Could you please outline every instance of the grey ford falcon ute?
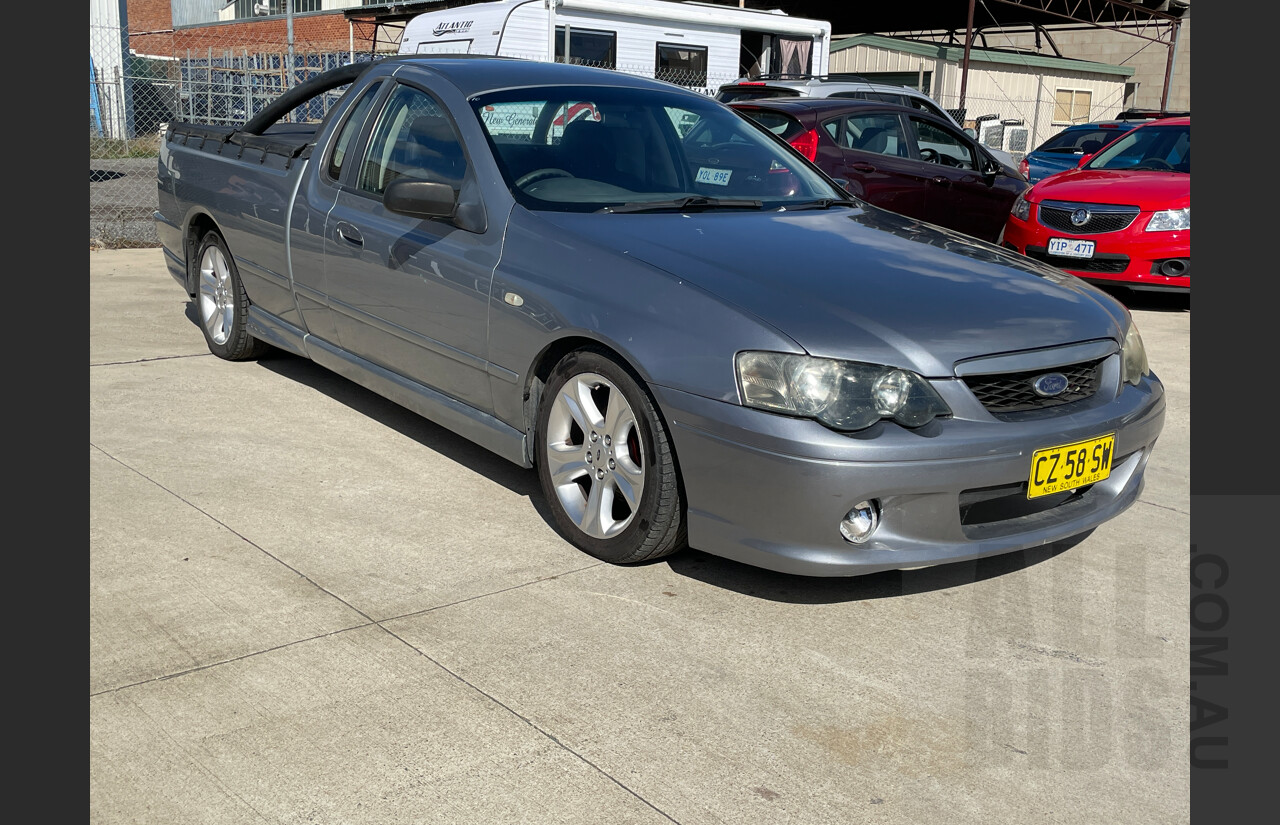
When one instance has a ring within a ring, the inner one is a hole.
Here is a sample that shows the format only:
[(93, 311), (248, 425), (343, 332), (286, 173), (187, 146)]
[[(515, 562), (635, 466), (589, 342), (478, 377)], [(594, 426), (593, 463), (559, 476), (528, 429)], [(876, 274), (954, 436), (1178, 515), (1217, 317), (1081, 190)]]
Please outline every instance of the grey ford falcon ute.
[[(788, 145), (714, 100), (677, 86), (603, 69), (500, 58), (416, 56), (342, 67), (296, 89), (240, 128), (172, 123), (159, 160), (157, 225), (171, 273), (193, 299), (211, 352), (231, 360), (258, 357), (271, 346), (313, 360), (536, 472), (560, 533), (580, 550), (612, 563), (642, 563), (690, 547), (773, 570), (819, 576), (855, 575), (965, 560), (1037, 546), (1088, 532), (1134, 503), (1166, 406), (1129, 311), (1106, 293), (1047, 265), (853, 199)], [(339, 92), (341, 97), (317, 122), (286, 115)]]

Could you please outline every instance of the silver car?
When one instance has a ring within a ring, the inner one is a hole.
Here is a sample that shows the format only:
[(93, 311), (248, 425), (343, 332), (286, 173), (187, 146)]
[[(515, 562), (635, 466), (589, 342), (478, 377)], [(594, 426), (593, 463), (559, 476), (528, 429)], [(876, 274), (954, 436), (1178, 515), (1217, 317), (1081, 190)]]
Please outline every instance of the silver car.
[[(421, 56), (380, 61), (359, 75), (328, 121), (296, 140), (311, 153), (308, 163), (260, 173), (257, 158), (238, 167), (255, 184), (189, 209), (181, 193), (200, 190), (198, 152), (175, 145), (162, 160), (162, 211), (201, 215), (207, 239), (194, 259), (199, 279), (189, 279), (182, 220), (163, 223), (170, 269), (198, 304), (211, 350), (225, 358), (250, 357), (254, 337), (315, 360), (536, 471), (558, 531), (578, 549), (611, 563), (644, 563), (689, 547), (781, 572), (836, 577), (939, 564), (1029, 548), (1088, 532), (1135, 502), (1166, 410), (1131, 313), (1109, 295), (1061, 271), (966, 236), (855, 201), (787, 144), (713, 99), (671, 85), (602, 69), (506, 59)], [(290, 200), (269, 213), (290, 216), (297, 249), (284, 259), (285, 235), (269, 234), (246, 202), (255, 188), (277, 187)], [(384, 192), (383, 158), (393, 158), (402, 125), (405, 136), (432, 134), (432, 161), (406, 160)], [(271, 134), (282, 143), (301, 126)], [(334, 144), (346, 154), (336, 174)]]

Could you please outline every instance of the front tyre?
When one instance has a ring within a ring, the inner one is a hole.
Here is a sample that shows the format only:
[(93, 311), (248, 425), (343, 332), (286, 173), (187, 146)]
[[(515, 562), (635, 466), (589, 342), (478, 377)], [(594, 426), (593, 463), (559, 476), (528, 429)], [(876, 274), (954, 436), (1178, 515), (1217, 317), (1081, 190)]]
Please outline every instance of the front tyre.
[(665, 427), (650, 396), (631, 373), (600, 351), (584, 350), (568, 354), (551, 372), (539, 406), (536, 443), (539, 480), (559, 531), (577, 547), (602, 560), (617, 564), (647, 561), (669, 555), (684, 547), (686, 537), (682, 496), (673, 452)]
[(224, 240), (217, 231), (209, 231), (202, 239), (198, 249), (199, 270), (195, 301), (201, 327), (210, 351), (220, 358), (235, 361), (256, 359), (269, 350), (269, 345), (250, 335), (246, 327), (249, 301), (236, 267)]

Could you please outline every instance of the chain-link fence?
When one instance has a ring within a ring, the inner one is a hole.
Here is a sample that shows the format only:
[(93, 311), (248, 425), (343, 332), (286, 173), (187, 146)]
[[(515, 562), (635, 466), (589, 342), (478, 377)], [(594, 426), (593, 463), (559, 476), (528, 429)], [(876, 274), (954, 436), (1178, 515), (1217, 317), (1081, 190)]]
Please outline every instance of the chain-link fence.
[[(285, 91), (319, 73), (356, 60), (370, 60), (375, 56), (373, 39), (357, 36), (339, 16), (334, 32), (313, 40), (297, 39), (291, 44), (264, 27), (227, 25), (129, 34), (115, 26), (91, 24), (90, 99), (90, 248), (158, 246), (153, 214), (157, 204), (156, 171), (160, 144), (168, 124), (174, 121), (241, 125)], [(290, 113), (288, 119), (318, 121), (338, 96)], [(378, 57), (395, 50), (395, 44), (380, 43)]]

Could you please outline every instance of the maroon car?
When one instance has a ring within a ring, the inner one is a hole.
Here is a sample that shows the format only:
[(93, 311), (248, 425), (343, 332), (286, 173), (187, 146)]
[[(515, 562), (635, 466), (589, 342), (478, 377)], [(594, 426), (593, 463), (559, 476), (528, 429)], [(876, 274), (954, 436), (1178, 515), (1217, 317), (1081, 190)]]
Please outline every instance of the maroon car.
[(858, 198), (903, 215), (955, 230), (994, 244), (999, 240), (1014, 201), (1031, 184), (1015, 169), (1000, 162), (974, 139), (942, 119), (920, 110), (882, 102), (844, 99), (782, 98), (753, 100), (730, 104), (736, 110), (783, 139)]

